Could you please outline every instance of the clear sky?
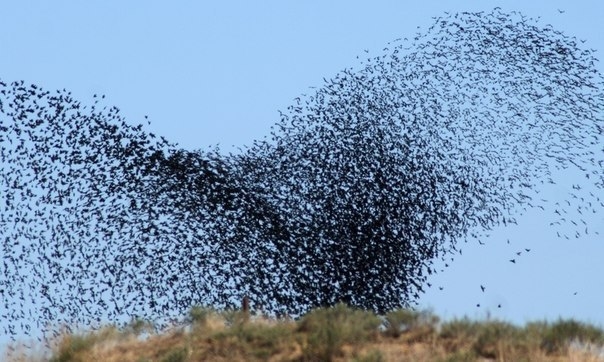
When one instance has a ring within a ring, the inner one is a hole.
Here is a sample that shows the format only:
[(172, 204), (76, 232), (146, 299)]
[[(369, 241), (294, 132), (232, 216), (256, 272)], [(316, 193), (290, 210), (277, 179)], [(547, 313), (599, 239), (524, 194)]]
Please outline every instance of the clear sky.
[[(152, 122), (148, 129), (188, 149), (205, 148), (218, 143), (225, 152), (268, 135), (272, 124), (278, 120), (278, 110), (285, 110), (295, 98), (345, 68), (358, 65), (356, 57), (366, 49), (377, 55), (388, 42), (400, 37), (410, 37), (432, 24), (432, 18), (445, 12), (490, 10), (497, 5), (505, 11), (517, 10), (578, 38), (586, 40), (585, 46), (598, 50), (596, 56), (601, 59), (604, 48), (603, 1), (490, 1), (458, 1), (453, 5), (439, 1), (406, 2), (398, 1), (257, 1), (203, 2), (199, 1), (139, 2), (106, 0), (102, 1), (16, 1), (4, 3), (0, 15), (0, 78), (5, 81), (22, 80), (40, 85), (49, 90), (66, 88), (84, 103), (92, 103), (92, 94), (106, 94), (106, 104), (117, 106), (130, 123), (142, 123), (146, 114)], [(483, 317), (489, 315), (517, 323), (544, 318), (569, 317), (604, 325), (604, 214), (592, 217), (590, 228), (601, 233), (565, 240), (549, 227), (550, 216), (538, 210), (530, 211), (519, 219), (519, 226), (496, 229), (483, 245), (473, 242), (463, 246), (463, 253), (431, 280), (432, 286), (419, 301), (421, 308), (430, 308), (445, 318), (458, 316)], [(564, 200), (571, 187), (562, 185), (543, 191), (551, 200)], [(599, 70), (604, 73), (604, 63), (599, 62)]]

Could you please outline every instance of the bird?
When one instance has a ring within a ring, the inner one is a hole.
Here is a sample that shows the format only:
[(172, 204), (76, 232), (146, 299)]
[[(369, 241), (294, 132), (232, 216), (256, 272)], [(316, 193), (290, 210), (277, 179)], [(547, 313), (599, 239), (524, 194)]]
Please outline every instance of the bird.
[(515, 264), (516, 262), (516, 260), (515, 259), (511, 259), (509, 260), (510, 262)]
[(480, 287), (482, 291), (483, 292), (484, 292), (486, 288), (482, 285), (480, 285)]

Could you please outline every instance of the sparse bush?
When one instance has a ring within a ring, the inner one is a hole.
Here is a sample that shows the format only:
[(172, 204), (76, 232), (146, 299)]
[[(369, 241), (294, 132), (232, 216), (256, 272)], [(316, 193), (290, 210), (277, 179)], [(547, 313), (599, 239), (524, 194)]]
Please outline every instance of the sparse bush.
[(473, 351), (479, 356), (491, 359), (505, 359), (511, 355), (513, 350), (519, 348), (521, 341), (520, 336), (521, 334), (518, 328), (509, 323), (498, 321), (490, 321), (481, 323), (479, 328), (477, 338), (473, 344)]
[(383, 362), (386, 360), (385, 359), (381, 351), (374, 349), (362, 356), (353, 359), (354, 362)]
[(591, 325), (573, 320), (564, 320), (560, 319), (548, 327), (542, 335), (541, 347), (546, 353), (550, 354), (565, 353), (568, 349), (571, 342), (576, 341), (583, 343), (587, 343), (600, 344), (604, 343), (604, 332), (601, 330)]
[(55, 356), (50, 359), (50, 362), (58, 362), (79, 361), (75, 358), (76, 354), (84, 350), (90, 349), (94, 343), (94, 340), (86, 336), (72, 335), (74, 336), (67, 336), (63, 338), (59, 346)]
[(292, 335), (292, 330), (283, 325), (270, 326), (254, 324), (250, 324), (240, 328), (236, 332), (239, 340), (249, 347), (249, 354), (250, 354), (259, 359), (267, 359), (272, 355), (280, 351), (286, 342)]
[(186, 361), (187, 357), (187, 349), (185, 348), (178, 348), (178, 349), (170, 351), (168, 354), (161, 359), (161, 362), (182, 362)]
[(475, 353), (471, 350), (459, 350), (449, 355), (443, 359), (438, 361), (447, 362), (463, 362), (474, 361), (477, 359)]
[(117, 330), (113, 325), (102, 329), (98, 331), (84, 334), (77, 334), (67, 335), (62, 338), (54, 355), (49, 362), (87, 362), (84, 356), (86, 352), (91, 350), (99, 342), (114, 338), (118, 335)]
[(238, 327), (243, 325), (249, 322), (250, 317), (249, 313), (241, 310), (227, 310), (221, 313), (224, 318), (227, 326), (232, 327)]
[(455, 319), (442, 324), (439, 338), (448, 352), (456, 352), (460, 350), (469, 349), (476, 338), (479, 327), (479, 323), (465, 317), (461, 319)]
[(265, 324), (257, 322), (242, 323), (237, 312), (231, 311), (222, 315), (231, 320), (226, 323), (231, 326), (209, 335), (206, 341), (210, 341), (212, 355), (234, 360), (241, 356), (246, 360), (265, 360), (274, 355), (286, 350), (295, 343), (293, 336), (294, 328), (286, 323)]
[(398, 338), (402, 333), (406, 334), (406, 341), (411, 342), (422, 341), (429, 337), (434, 335), (439, 318), (428, 311), (420, 311), (422, 312), (404, 309), (397, 309), (386, 314), (386, 329), (383, 333), (391, 337)]
[(213, 309), (199, 306), (194, 306), (189, 310), (188, 320), (193, 324), (200, 326), (205, 326), (207, 323), (210, 316), (216, 313)]
[(419, 319), (419, 313), (415, 311), (411, 310), (401, 309), (397, 309), (386, 314), (385, 318), (386, 320), (386, 327), (385, 334), (392, 337), (397, 338), (405, 331), (417, 324), (417, 320)]
[(523, 329), (524, 339), (528, 346), (533, 350), (541, 352), (543, 349), (543, 344), (542, 344), (544, 336), (548, 333), (550, 327), (548, 322), (544, 321), (534, 321), (532, 322), (528, 322)]
[(306, 359), (311, 360), (330, 361), (336, 356), (342, 354), (342, 346), (345, 344), (351, 344), (355, 346), (374, 340), (377, 335), (377, 329), (380, 324), (379, 318), (370, 312), (358, 310), (350, 308), (345, 305), (340, 303), (333, 307), (316, 309), (304, 316), (300, 322), (298, 331), (307, 333), (308, 336), (306, 345), (303, 352)]
[(152, 322), (144, 319), (138, 318), (133, 318), (129, 324), (124, 328), (124, 334), (128, 334), (139, 335), (143, 333), (149, 333), (154, 332), (155, 328)]

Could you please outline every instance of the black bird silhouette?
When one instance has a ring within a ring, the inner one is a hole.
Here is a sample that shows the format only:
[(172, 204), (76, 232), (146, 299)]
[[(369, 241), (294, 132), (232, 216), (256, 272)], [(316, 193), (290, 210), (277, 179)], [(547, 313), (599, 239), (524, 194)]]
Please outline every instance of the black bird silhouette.
[(482, 285), (480, 285), (480, 287), (482, 291), (483, 292), (484, 292), (486, 288)]
[[(591, 49), (582, 49), (569, 37), (524, 16), (497, 11), (445, 15), (408, 45), (395, 43), (357, 68), (346, 68), (283, 111), (270, 136), (235, 154), (224, 155), (218, 148), (207, 151), (189, 151), (124, 120), (118, 108), (101, 105), (102, 97), (93, 96), (92, 104), (79, 103), (67, 90), (51, 91), (20, 81), (0, 84), (0, 242), (2, 249), (0, 319), (8, 321), (8, 334), (29, 333), (31, 326), (72, 325), (98, 326), (103, 319), (124, 325), (134, 316), (153, 320), (158, 328), (173, 322), (195, 304), (234, 309), (245, 296), (264, 306), (266, 313), (299, 315), (314, 307), (343, 303), (380, 312), (412, 305), (423, 291), (436, 262), (461, 252), (462, 242), (496, 226), (512, 224), (525, 208), (548, 205), (529, 196), (540, 181), (555, 183), (551, 170), (575, 167), (590, 176), (581, 185), (602, 188), (604, 156), (589, 144), (603, 145), (604, 86)], [(581, 187), (567, 205), (555, 207), (563, 215), (581, 205), (601, 203)], [(570, 215), (560, 222), (574, 222)], [(47, 330), (45, 336), (59, 333)]]

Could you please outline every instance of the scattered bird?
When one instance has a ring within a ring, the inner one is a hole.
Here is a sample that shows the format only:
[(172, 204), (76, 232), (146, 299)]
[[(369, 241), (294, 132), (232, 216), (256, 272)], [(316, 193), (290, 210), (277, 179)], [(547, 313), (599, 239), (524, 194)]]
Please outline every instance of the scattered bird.
[(485, 293), (485, 289), (487, 289), (482, 285), (480, 285), (480, 287), (483, 293), (484, 291)]
[(511, 259), (508, 261), (515, 264), (516, 262), (516, 260), (515, 259)]

